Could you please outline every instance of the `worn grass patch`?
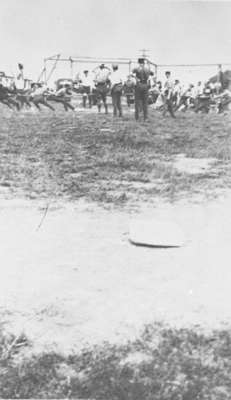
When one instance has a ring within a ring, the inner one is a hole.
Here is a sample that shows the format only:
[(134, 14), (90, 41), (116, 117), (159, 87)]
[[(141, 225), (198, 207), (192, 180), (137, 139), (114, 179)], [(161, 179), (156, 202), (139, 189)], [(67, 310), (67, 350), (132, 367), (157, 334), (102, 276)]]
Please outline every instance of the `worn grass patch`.
[(186, 400), (197, 399), (226, 400), (230, 399), (231, 387), (231, 333), (226, 330), (213, 332), (209, 334), (199, 333), (191, 329), (173, 329), (157, 324), (146, 327), (139, 339), (122, 346), (112, 345), (108, 343), (83, 350), (81, 353), (65, 356), (54, 353), (47, 353), (23, 356), (23, 349), (19, 355), (16, 345), (5, 358), (7, 344), (5, 336), (2, 330), (0, 336), (0, 398), (69, 398), (125, 400), (154, 400)]
[[(58, 112), (54, 114), (46, 111), (39, 114), (8, 114), (4, 108), (0, 118), (0, 193), (6, 193), (34, 198), (65, 198), (73, 200), (83, 197), (88, 200), (122, 205), (130, 201), (144, 200), (148, 201), (158, 197), (162, 197), (174, 200), (180, 197), (190, 197), (195, 193), (212, 194), (218, 189), (231, 187), (231, 140), (230, 135), (231, 117), (212, 114), (206, 115), (185, 114), (179, 113), (177, 119), (164, 118), (157, 112), (151, 112), (149, 124), (137, 123), (133, 120), (133, 115), (125, 116), (123, 120), (115, 119), (111, 116)], [(174, 157), (183, 153), (186, 157), (199, 158), (214, 158), (218, 162), (204, 174), (192, 175), (174, 169)]]

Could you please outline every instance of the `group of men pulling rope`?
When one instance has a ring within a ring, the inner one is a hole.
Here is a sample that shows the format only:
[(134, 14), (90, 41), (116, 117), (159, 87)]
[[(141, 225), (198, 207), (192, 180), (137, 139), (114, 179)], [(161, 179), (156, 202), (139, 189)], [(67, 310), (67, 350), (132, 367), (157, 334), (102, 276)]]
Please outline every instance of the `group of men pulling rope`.
[[(223, 112), (227, 106), (231, 101), (231, 94), (228, 89), (224, 90), (222, 83), (218, 80), (215, 84), (207, 83), (203, 85), (200, 81), (195, 88), (191, 83), (186, 89), (182, 86), (179, 80), (172, 81), (170, 70), (165, 72), (165, 82), (157, 81), (155, 75), (144, 58), (139, 58), (137, 67), (133, 69), (132, 73), (128, 76), (125, 82), (117, 64), (113, 64), (111, 69), (103, 64), (96, 68), (90, 74), (88, 70), (83, 70), (83, 75), (72, 85), (68, 82), (64, 83), (55, 90), (49, 89), (45, 83), (32, 83), (29, 88), (18, 89), (14, 82), (11, 86), (7, 87), (0, 83), (0, 102), (6, 105), (10, 108), (20, 110), (24, 107), (30, 108), (33, 104), (40, 111), (42, 106), (55, 110), (51, 103), (61, 103), (66, 111), (76, 109), (71, 102), (73, 92), (82, 93), (83, 107), (96, 105), (100, 113), (103, 104), (106, 115), (108, 111), (107, 97), (110, 93), (112, 99), (113, 115), (122, 117), (122, 95), (126, 95), (128, 107), (134, 102), (135, 106), (135, 119), (138, 120), (142, 112), (144, 121), (148, 119), (148, 105), (153, 104), (156, 109), (162, 110), (164, 116), (168, 112), (172, 118), (175, 118), (175, 111), (180, 110), (185, 111), (190, 108), (195, 110), (195, 112), (209, 112), (210, 108), (215, 108), (219, 113)], [(20, 63), (20, 74), (19, 79), (23, 78), (23, 67)]]
[(56, 91), (48, 88), (45, 84), (39, 83), (32, 83), (30, 88), (26, 89), (18, 89), (13, 83), (9, 88), (0, 83), (0, 103), (4, 104), (11, 109), (17, 109), (18, 111), (25, 107), (31, 108), (32, 104), (40, 111), (42, 105), (54, 111), (54, 107), (50, 103), (54, 102), (63, 104), (64, 108), (67, 112), (68, 109), (74, 110), (71, 100), (72, 93), (67, 85), (60, 89)]

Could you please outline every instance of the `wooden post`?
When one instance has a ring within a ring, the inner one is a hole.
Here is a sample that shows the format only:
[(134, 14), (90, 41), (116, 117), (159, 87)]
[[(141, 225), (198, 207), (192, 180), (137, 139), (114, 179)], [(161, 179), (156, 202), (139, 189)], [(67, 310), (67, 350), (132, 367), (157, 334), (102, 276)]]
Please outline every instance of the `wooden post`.
[(156, 66), (155, 64), (155, 76), (157, 79), (158, 68), (157, 64)]
[(43, 76), (44, 74), (44, 81), (46, 85), (47, 83), (47, 76), (46, 71), (47, 73), (46, 68), (46, 60), (44, 60), (44, 71)]
[(70, 78), (73, 79), (73, 61), (71, 57), (70, 58)]
[(217, 82), (219, 82), (220, 78), (220, 72), (222, 68), (221, 64), (218, 64), (217, 69), (218, 70), (217, 77)]
[(131, 73), (131, 67), (132, 61), (130, 60), (128, 64), (129, 68), (129, 76)]

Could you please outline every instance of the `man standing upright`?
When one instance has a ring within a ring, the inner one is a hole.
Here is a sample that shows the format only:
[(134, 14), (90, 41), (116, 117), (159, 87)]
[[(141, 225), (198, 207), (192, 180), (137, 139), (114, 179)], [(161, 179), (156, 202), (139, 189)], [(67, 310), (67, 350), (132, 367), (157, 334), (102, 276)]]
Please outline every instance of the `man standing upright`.
[(89, 109), (92, 105), (92, 91), (93, 81), (90, 75), (88, 70), (84, 70), (83, 73), (83, 75), (80, 82), (81, 82), (82, 86), (83, 100), (83, 107), (86, 108), (86, 103), (88, 98)]
[(120, 73), (118, 69), (118, 65), (113, 63), (112, 68), (112, 72), (110, 76), (111, 90), (112, 101), (113, 109), (113, 115), (117, 117), (117, 110), (119, 114), (119, 117), (122, 117), (122, 112), (121, 99), (123, 87), (122, 79)]
[(176, 79), (173, 86), (172, 103), (173, 103), (175, 107), (177, 107), (179, 106), (182, 92), (182, 88), (179, 80), (177, 79)]
[(20, 63), (18, 63), (18, 66), (19, 72), (16, 77), (15, 84), (16, 88), (20, 91), (23, 91), (25, 87), (24, 74), (24, 66)]
[(127, 76), (127, 80), (125, 82), (123, 86), (125, 96), (126, 96), (127, 101), (127, 105), (130, 109), (131, 104), (134, 103), (134, 93), (136, 82), (136, 81), (135, 77), (131, 74)]
[(103, 103), (106, 115), (108, 113), (107, 96), (109, 85), (109, 77), (111, 72), (109, 68), (108, 68), (103, 64), (102, 63), (99, 67), (94, 70), (95, 74), (95, 81), (97, 101), (98, 111), (99, 113), (101, 110), (101, 99)]
[(133, 74), (134, 74), (136, 78), (135, 93), (135, 119), (137, 120), (139, 119), (139, 115), (140, 105), (143, 112), (144, 121), (148, 120), (147, 119), (148, 113), (148, 94), (149, 86), (148, 81), (150, 74), (150, 70), (145, 64), (145, 59), (143, 58), (139, 58), (138, 61), (138, 67), (133, 70)]
[(172, 118), (175, 118), (175, 115), (173, 109), (173, 93), (174, 87), (173, 83), (171, 79), (171, 74), (170, 70), (165, 72), (166, 80), (164, 84), (164, 88), (165, 104), (166, 106), (163, 115), (165, 115), (167, 110), (170, 114)]
[(222, 66), (223, 65), (219, 64), (218, 69), (218, 82), (220, 83), (221, 89), (220, 91), (222, 92), (225, 88), (225, 83), (224, 74), (222, 70)]

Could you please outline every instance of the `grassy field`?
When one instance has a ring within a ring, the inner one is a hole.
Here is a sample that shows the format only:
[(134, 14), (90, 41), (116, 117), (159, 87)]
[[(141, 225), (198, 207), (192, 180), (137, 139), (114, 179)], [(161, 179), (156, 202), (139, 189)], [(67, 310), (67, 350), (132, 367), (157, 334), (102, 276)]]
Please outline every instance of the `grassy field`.
[[(103, 114), (50, 112), (34, 113), (10, 113), (1, 108), (0, 123), (0, 197), (13, 198), (23, 197), (34, 200), (45, 199), (67, 201), (76, 201), (81, 198), (104, 206), (121, 207), (164, 199), (170, 201), (182, 199), (192, 199), (198, 195), (204, 198), (218, 196), (221, 191), (231, 188), (231, 117), (212, 114), (206, 115), (196, 115), (192, 113), (178, 114), (176, 120), (164, 118), (157, 112), (151, 112), (149, 123), (135, 123), (133, 114), (128, 114), (121, 120)], [(229, 400), (231, 390), (231, 335), (229, 331), (215, 331), (207, 335), (196, 329), (172, 329), (167, 326), (154, 324), (146, 327), (138, 339), (121, 346), (105, 343), (99, 346), (87, 348), (78, 354), (66, 356), (49, 351), (31, 356), (29, 340), (23, 334), (17, 337), (0, 330), (0, 398), (74, 398), (112, 400)], [(176, 160), (179, 155), (196, 159), (212, 159), (211, 167), (203, 172), (190, 173), (176, 169)]]
[(20, 349), (30, 347), (25, 337), (7, 337), (1, 331), (0, 344), (0, 398), (66, 398), (128, 400), (189, 400), (193, 399), (226, 400), (230, 399), (231, 385), (231, 333), (226, 331), (215, 331), (209, 335), (185, 329), (175, 330), (159, 325), (147, 326), (139, 339), (122, 346), (115, 346), (108, 343), (86, 349), (77, 355), (63, 356), (54, 352), (31, 356), (20, 356)]
[[(130, 202), (149, 201), (161, 197), (173, 200), (199, 193), (205, 196), (214, 196), (219, 189), (229, 188), (231, 184), (230, 175), (231, 141), (230, 134), (231, 116), (209, 115), (179, 114), (177, 119), (164, 118), (157, 112), (152, 112), (149, 123), (136, 123), (133, 118), (133, 114), (127, 115), (122, 120), (103, 115), (91, 114), (51, 113), (45, 111), (40, 114), (11, 114), (0, 117), (1, 124), (0, 135), (0, 166), (1, 178), (0, 187), (9, 188), (9, 192), (14, 196), (25, 196), (32, 199), (48, 198), (75, 200), (80, 198), (105, 204), (123, 205)], [(180, 154), (195, 158), (215, 158), (212, 169), (199, 174), (190, 174), (177, 170), (174, 166), (175, 157)]]

